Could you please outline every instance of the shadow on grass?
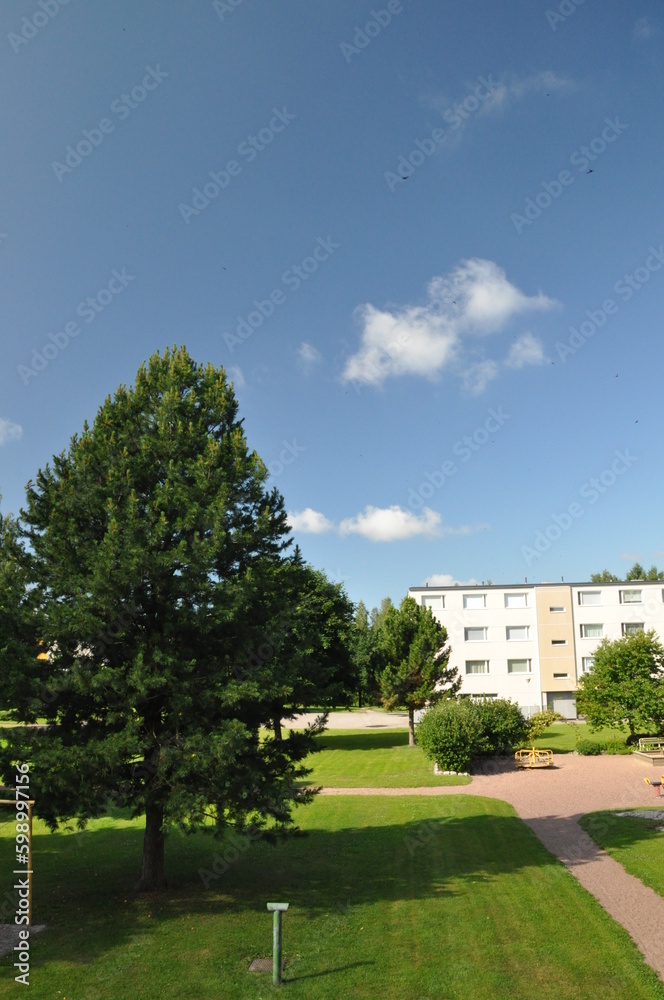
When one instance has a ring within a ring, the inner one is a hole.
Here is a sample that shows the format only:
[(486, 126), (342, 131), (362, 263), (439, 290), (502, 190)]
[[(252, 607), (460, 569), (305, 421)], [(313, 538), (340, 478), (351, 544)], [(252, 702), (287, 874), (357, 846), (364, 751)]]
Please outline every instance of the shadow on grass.
[[(606, 810), (586, 814), (578, 820), (579, 824), (600, 847), (609, 850), (620, 850), (635, 845), (658, 841), (658, 851), (661, 851), (662, 833), (658, 828), (664, 827), (664, 797), (658, 805), (653, 805), (652, 810), (642, 806), (632, 808), (626, 807), (616, 811)], [(622, 816), (617, 813), (632, 811), (644, 812), (653, 811), (660, 816), (649, 819), (644, 817)]]
[(360, 961), (337, 967), (332, 969), (328, 969), (320, 972), (291, 977), (282, 976), (282, 980), (283, 984), (292, 983), (310, 979), (314, 979), (351, 970), (357, 968), (367, 966), (373, 967), (376, 964), (372, 961)]
[(328, 731), (316, 739), (321, 749), (330, 750), (367, 750), (384, 749), (408, 745), (408, 730), (401, 731), (361, 732), (351, 734), (336, 734), (332, 731)]
[[(309, 829), (304, 835), (273, 846), (261, 841), (223, 845), (201, 834), (186, 837), (175, 833), (167, 839), (166, 860), (169, 887), (165, 892), (136, 896), (132, 890), (140, 869), (143, 829), (108, 827), (67, 836), (59, 832), (34, 836), (35, 920), (50, 928), (40, 943), (40, 962), (61, 961), (82, 964), (94, 962), (110, 950), (141, 939), (161, 923), (182, 927), (182, 921), (196, 915), (209, 918), (232, 914), (255, 914), (256, 921), (265, 921), (267, 899), (286, 899), (293, 911), (311, 920), (367, 904), (448, 898), (465, 891), (464, 884), (493, 881), (501, 875), (559, 864), (505, 803), (471, 796), (450, 796), (422, 810), (428, 818), (394, 823), (395, 816), (412, 817), (414, 805), (377, 797), (361, 808), (342, 802), (313, 816), (315, 822), (326, 826), (371, 818), (372, 825)], [(0, 866), (9, 869), (13, 844), (8, 833), (0, 842)]]

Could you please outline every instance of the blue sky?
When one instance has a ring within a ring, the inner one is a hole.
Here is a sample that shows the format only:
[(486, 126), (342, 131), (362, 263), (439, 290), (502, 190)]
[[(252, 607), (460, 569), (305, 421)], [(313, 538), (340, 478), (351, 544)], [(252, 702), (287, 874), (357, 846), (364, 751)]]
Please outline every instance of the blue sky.
[(5, 512), (20, 509), (26, 483), (151, 353), (182, 342), (197, 360), (225, 366), (233, 379), (250, 446), (261, 454), (286, 502), (304, 557), (371, 606), (426, 582), (582, 580), (605, 566), (620, 574), (635, 561), (664, 563), (662, 524), (661, 323), (664, 301), (664, 134), (661, 127), (664, 21), (661, 5), (646, 0), (495, 4), (495, 0), (391, 0), (387, 3), (232, 0), (160, 4), (4, 0), (0, 20), (3, 149), (0, 254), (3, 357), (0, 409), (0, 488)]

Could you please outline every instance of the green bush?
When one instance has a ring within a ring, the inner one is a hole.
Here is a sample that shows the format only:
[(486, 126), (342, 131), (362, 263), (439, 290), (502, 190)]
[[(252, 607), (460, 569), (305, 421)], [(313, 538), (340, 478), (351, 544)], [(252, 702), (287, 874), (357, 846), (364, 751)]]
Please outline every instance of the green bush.
[(505, 699), (494, 699), (475, 702), (468, 698), (442, 700), (426, 713), (416, 729), (416, 740), (429, 758), (436, 761), (443, 770), (465, 771), (473, 758), (500, 753), (507, 753), (522, 743), (527, 733), (527, 723), (517, 704)]
[(436, 762), (443, 770), (466, 771), (471, 759), (481, 753), (483, 738), (482, 725), (477, 705), (469, 699), (445, 699), (426, 712), (416, 729), (416, 741), (428, 757)]
[(486, 699), (476, 704), (482, 726), (484, 745), (481, 751), (485, 754), (504, 754), (509, 753), (524, 743), (529, 731), (528, 724), (517, 703), (511, 701), (507, 699)]
[(580, 739), (577, 741), (576, 748), (577, 752), (581, 755), (598, 755), (602, 753), (603, 747), (602, 743), (586, 739)]
[(627, 745), (626, 740), (618, 737), (610, 737), (604, 747), (604, 752), (610, 755), (625, 754), (630, 754), (632, 751), (632, 747)]
[(527, 736), (528, 741), (540, 738), (548, 727), (556, 722), (565, 722), (564, 717), (557, 712), (548, 709), (533, 714), (527, 722), (528, 731)]

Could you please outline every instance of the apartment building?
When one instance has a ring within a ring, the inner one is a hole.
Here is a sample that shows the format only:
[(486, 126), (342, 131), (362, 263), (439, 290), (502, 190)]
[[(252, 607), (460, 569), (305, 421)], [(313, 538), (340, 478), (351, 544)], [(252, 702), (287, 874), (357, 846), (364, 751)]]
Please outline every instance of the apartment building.
[(461, 693), (477, 697), (504, 697), (517, 701), (526, 716), (549, 707), (569, 719), (576, 718), (575, 692), (579, 678), (592, 667), (594, 650), (603, 638), (616, 639), (635, 631), (653, 629), (664, 642), (664, 584), (660, 582), (598, 583), (488, 585), (410, 588), (409, 593), (419, 604), (430, 607), (436, 618), (446, 627), (452, 652), (449, 665), (456, 666), (462, 679)]

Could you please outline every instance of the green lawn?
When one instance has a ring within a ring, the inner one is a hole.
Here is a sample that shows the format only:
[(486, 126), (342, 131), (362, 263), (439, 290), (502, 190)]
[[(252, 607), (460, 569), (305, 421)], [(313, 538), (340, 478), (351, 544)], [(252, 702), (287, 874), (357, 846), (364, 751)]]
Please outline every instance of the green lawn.
[(404, 730), (381, 730), (377, 733), (370, 730), (328, 730), (317, 740), (324, 749), (310, 757), (307, 763), (315, 769), (306, 782), (325, 787), (414, 787), (468, 784), (471, 778), (448, 776), (434, 776), (433, 771), (433, 762), (428, 759), (420, 748), (408, 746), (408, 732)]
[(550, 749), (557, 753), (571, 752), (576, 749), (577, 738), (591, 740), (597, 742), (607, 741), (611, 737), (624, 740), (628, 732), (618, 729), (605, 727), (593, 733), (586, 723), (576, 723), (572, 725), (564, 723), (557, 723), (548, 728), (542, 737), (534, 741), (534, 747)]
[[(603, 848), (630, 873), (664, 897), (664, 832), (656, 830), (657, 826), (664, 826), (664, 820), (617, 816), (616, 811), (599, 811), (585, 816), (580, 820), (580, 824), (598, 844)], [(654, 797), (653, 810), (664, 811), (664, 798), (659, 800)], [(640, 806), (638, 811), (643, 811)]]
[[(215, 845), (203, 836), (168, 838), (167, 853), (169, 889), (165, 895), (136, 899), (130, 890), (140, 862), (141, 824), (118, 818), (95, 822), (88, 833), (51, 835), (35, 824), (35, 920), (49, 927), (32, 941), (31, 996), (40, 1000), (138, 1000), (267, 998), (272, 995), (269, 975), (247, 973), (250, 959), (271, 954), (271, 919), (265, 903), (273, 899), (291, 903), (284, 920), (285, 996), (298, 1000), (440, 999), (451, 1000), (611, 1000), (664, 998), (664, 988), (625, 933), (545, 849), (505, 802), (464, 795), (440, 797), (321, 797), (297, 816), (307, 835), (273, 847), (259, 842), (240, 852), (226, 872), (204, 889), (197, 870), (212, 868)], [(0, 827), (0, 872), (9, 873), (12, 867), (12, 827), (6, 823)], [(0, 998), (17, 997), (10, 956), (0, 960)]]

